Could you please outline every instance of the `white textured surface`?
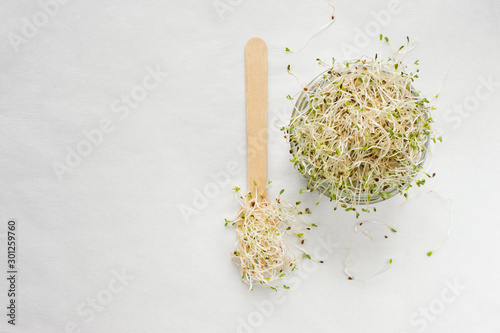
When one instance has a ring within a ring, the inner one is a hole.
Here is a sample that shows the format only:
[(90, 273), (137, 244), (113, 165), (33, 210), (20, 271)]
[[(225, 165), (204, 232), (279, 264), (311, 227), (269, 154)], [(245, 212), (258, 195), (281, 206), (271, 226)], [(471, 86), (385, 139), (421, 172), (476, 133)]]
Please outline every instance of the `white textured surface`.
[[(269, 126), (284, 123), (292, 110), (284, 97), (301, 88), (284, 70), (289, 63), (305, 82), (319, 73), (315, 58), (346, 60), (341, 46), (352, 45), (360, 49), (353, 57), (379, 51), (378, 35), (367, 45), (356, 44), (356, 33), (376, 21), (370, 13), (388, 9), (388, 1), (336, 1), (336, 22), (299, 54), (284, 54), (284, 47), (296, 48), (329, 19), (331, 11), (325, 1), (221, 0), (227, 10), (219, 16), (211, 1), (72, 0), (61, 6), (45, 25), (19, 45), (17, 54), (9, 41), (41, 7), (37, 1), (3, 1), (0, 5), (0, 234), (5, 235), (7, 219), (16, 217), (19, 227), (19, 308), (16, 328), (5, 324), (6, 280), (0, 284), (0, 328), (1, 332), (72, 332), (128, 332), (446, 332), (497, 332), (500, 328), (500, 290), (498, 283), (500, 252), (497, 189), (499, 184), (498, 85), (462, 115), (452, 110), (453, 104), (473, 103), (476, 89), (484, 96), (488, 93), (480, 78), (500, 81), (498, 64), (499, 44), (495, 1), (402, 1), (400, 13), (394, 15), (381, 30), (398, 48), (408, 35), (419, 40), (419, 46), (407, 56), (409, 61), (420, 60), (420, 80), (414, 85), (430, 98), (437, 92), (444, 74), (448, 73), (436, 104), (435, 121), (446, 140), (434, 148), (432, 171), (438, 174), (422, 188), (420, 195), (402, 207), (402, 197), (387, 201), (367, 218), (390, 222), (399, 232), (377, 242), (353, 231), (356, 221), (350, 213), (334, 212), (327, 199), (315, 206), (316, 195), (297, 193), (304, 184), (288, 160), (288, 148), (279, 131), (270, 126), (268, 175), (273, 181), (271, 196), (285, 186), (288, 201), (302, 200), (312, 206), (312, 220), (320, 225), (307, 242), (311, 252), (328, 239), (334, 244), (331, 255), (324, 255), (326, 263), (299, 270), (300, 285), (286, 292), (283, 301), (269, 307), (272, 290), (259, 290), (247, 295), (229, 255), (235, 243), (234, 233), (223, 228), (223, 218), (232, 218), (237, 210), (230, 188), (246, 184), (245, 163), (244, 66), (243, 51), (246, 41), (255, 35), (265, 39), (269, 47)], [(54, 161), (64, 163), (68, 147), (75, 149), (84, 138), (82, 131), (98, 128), (106, 117), (114, 128), (71, 173), (59, 180), (53, 170)], [(142, 83), (150, 67), (167, 73), (158, 86), (126, 117), (122, 102), (114, 102)], [(225, 172), (231, 160), (234, 173), (198, 213), (184, 220), (179, 209), (194, 205), (196, 191), (204, 191), (213, 174)], [(344, 248), (354, 249), (353, 275), (364, 276), (381, 267), (388, 258), (395, 260), (390, 270), (368, 281), (348, 281), (343, 272)], [(448, 241), (430, 259), (425, 255), (446, 233), (449, 206), (428, 190), (454, 200), (454, 228)], [(5, 270), (5, 237), (0, 240), (0, 272)], [(133, 278), (121, 285), (113, 276), (125, 270)], [(466, 288), (454, 295), (446, 283), (455, 281)], [(87, 303), (96, 297), (106, 304), (93, 310)], [(420, 311), (431, 306), (428, 319)], [(374, 234), (387, 231), (371, 225)]]

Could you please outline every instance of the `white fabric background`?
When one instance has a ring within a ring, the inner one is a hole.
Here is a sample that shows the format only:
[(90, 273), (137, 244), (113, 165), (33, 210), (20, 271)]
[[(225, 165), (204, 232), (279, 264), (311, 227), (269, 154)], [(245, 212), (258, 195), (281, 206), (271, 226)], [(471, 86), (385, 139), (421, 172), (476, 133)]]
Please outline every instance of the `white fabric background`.
[[(38, 1), (26, 0), (0, 3), (0, 234), (0, 271), (5, 270), (5, 244), (6, 222), (13, 217), (18, 221), (19, 252), (18, 315), (16, 328), (6, 324), (6, 280), (0, 278), (0, 332), (15, 332), (492, 332), (500, 330), (499, 244), (498, 203), (498, 161), (499, 33), (494, 0), (401, 1), (401, 9), (381, 30), (397, 48), (409, 35), (420, 43), (408, 56), (409, 63), (420, 59), (420, 79), (414, 85), (431, 98), (443, 83), (434, 118), (445, 140), (434, 148), (431, 172), (437, 173), (404, 207), (401, 196), (378, 205), (378, 213), (360, 217), (391, 223), (399, 232), (376, 242), (354, 232), (355, 219), (351, 214), (334, 210), (328, 199), (315, 206), (316, 195), (297, 193), (305, 185), (289, 161), (287, 144), (275, 126), (284, 124), (292, 109), (285, 97), (301, 88), (285, 71), (288, 63), (305, 82), (321, 72), (315, 58), (346, 60), (341, 45), (358, 46), (359, 55), (379, 53), (378, 36), (365, 45), (356, 44), (356, 33), (375, 21), (371, 13), (388, 9), (388, 1), (335, 1), (337, 21), (299, 54), (285, 54), (284, 47), (297, 48), (330, 19), (331, 9), (325, 1), (274, 0), (220, 0), (232, 9), (218, 14), (212, 1), (155, 1), (149, 0), (67, 1), (32, 37), (20, 44), (17, 53), (8, 38), (14, 33), (22, 37), (23, 17), (29, 20), (42, 9)], [(265, 39), (269, 48), (269, 129), (268, 176), (272, 180), (271, 197), (284, 187), (287, 201), (303, 200), (314, 211), (310, 221), (320, 224), (306, 244), (311, 251), (328, 240), (335, 248), (323, 263), (299, 269), (300, 284), (285, 293), (280, 304), (269, 305), (274, 290), (258, 289), (248, 295), (228, 254), (234, 249), (235, 233), (223, 227), (225, 217), (233, 218), (238, 208), (230, 188), (246, 185), (244, 66), (243, 52), (246, 41), (255, 35)], [(64, 163), (68, 148), (75, 149), (84, 138), (82, 131), (96, 129), (104, 118), (109, 118), (114, 128), (71, 173), (64, 174), (60, 182), (53, 170), (53, 162)], [(141, 83), (151, 67), (167, 72), (163, 82), (123, 119), (112, 108), (112, 103)], [(228, 163), (237, 169), (207, 202), (199, 202), (198, 213), (183, 219), (180, 207), (192, 206), (198, 192), (214, 181), (211, 175), (226, 173)], [(391, 269), (367, 281), (349, 281), (343, 271), (346, 247), (353, 249), (353, 275), (367, 276), (393, 257)], [(425, 254), (445, 236), (450, 205), (429, 190), (454, 201), (452, 237), (429, 259)], [(474, 92), (489, 75), (497, 84), (487, 97), (474, 104)], [(107, 304), (95, 311), (87, 304), (98, 297)], [(114, 277), (124, 271), (133, 278), (120, 285)], [(471, 103), (461, 116), (451, 108), (466, 102)], [(453, 294), (447, 283), (456, 283), (465, 288)], [(372, 233), (382, 236), (388, 230), (370, 225)], [(419, 311), (431, 308), (428, 320)], [(443, 294), (453, 301), (442, 302)]]

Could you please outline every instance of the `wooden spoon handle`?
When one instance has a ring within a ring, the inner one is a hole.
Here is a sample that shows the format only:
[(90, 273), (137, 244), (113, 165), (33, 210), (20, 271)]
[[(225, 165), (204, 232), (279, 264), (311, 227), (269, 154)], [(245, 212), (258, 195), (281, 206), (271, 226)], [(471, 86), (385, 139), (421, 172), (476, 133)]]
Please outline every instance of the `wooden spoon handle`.
[(248, 177), (248, 189), (252, 194), (256, 193), (258, 197), (265, 196), (265, 189), (267, 185), (267, 47), (265, 42), (259, 38), (252, 38), (247, 42), (245, 50), (246, 90), (247, 139)]

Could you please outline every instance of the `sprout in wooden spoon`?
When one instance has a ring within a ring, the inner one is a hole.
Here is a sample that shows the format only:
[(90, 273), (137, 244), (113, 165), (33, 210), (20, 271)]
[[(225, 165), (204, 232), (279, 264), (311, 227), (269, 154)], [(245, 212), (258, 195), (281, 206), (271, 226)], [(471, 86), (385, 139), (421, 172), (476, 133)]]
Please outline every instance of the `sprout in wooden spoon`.
[[(287, 276), (296, 266), (297, 260), (304, 258), (312, 258), (299, 246), (305, 242), (305, 233), (311, 229), (316, 224), (308, 224), (303, 217), (304, 213), (309, 215), (310, 211), (307, 207), (304, 211), (298, 209), (299, 201), (294, 205), (285, 203), (278, 197), (275, 204), (271, 202), (265, 197), (256, 198), (250, 193), (243, 197), (239, 192), (240, 188), (234, 188), (237, 198), (241, 205), (237, 218), (233, 221), (226, 220), (226, 226), (230, 224), (236, 226), (237, 237), (236, 248), (232, 255), (233, 260), (240, 268), (243, 282), (249, 285), (250, 290), (256, 284), (262, 284), (276, 290), (276, 280)], [(292, 236), (301, 243), (297, 246), (302, 256), (298, 257), (287, 247), (285, 238), (286, 234)], [(285, 191), (281, 190), (280, 195)]]

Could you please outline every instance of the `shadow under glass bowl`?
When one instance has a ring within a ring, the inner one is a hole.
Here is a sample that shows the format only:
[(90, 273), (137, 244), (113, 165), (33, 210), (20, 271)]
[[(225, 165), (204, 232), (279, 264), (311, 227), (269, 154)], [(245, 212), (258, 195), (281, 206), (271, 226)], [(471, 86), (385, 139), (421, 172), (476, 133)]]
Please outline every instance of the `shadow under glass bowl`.
[[(398, 193), (400, 188), (404, 188), (409, 184), (407, 183), (400, 187), (395, 185), (382, 192), (383, 197), (379, 194), (371, 194), (369, 199), (369, 194), (365, 192), (360, 193), (357, 198), (351, 198), (345, 193), (341, 192), (342, 202), (348, 204), (363, 205), (376, 203), (391, 198)], [(296, 118), (300, 124), (301, 118), (297, 118), (301, 112), (307, 109), (310, 103), (307, 97), (311, 92), (315, 92), (317, 88), (328, 83), (328, 79), (324, 79), (324, 75), (329, 71), (327, 70), (319, 75), (306, 86), (307, 90), (302, 92), (298, 97), (291, 116), (291, 122)], [(427, 158), (427, 153), (429, 149), (430, 133), (424, 143), (425, 149), (421, 152), (420, 161), (417, 166), (423, 168)], [(334, 190), (333, 185), (323, 183), (316, 189), (327, 196), (329, 192), (328, 190)], [(310, 176), (311, 166), (306, 164), (306, 171), (303, 175), (308, 181), (312, 178)], [(409, 91), (415, 96), (419, 96), (415, 89), (410, 85)], [(297, 148), (290, 142), (291, 150), (294, 156), (297, 152)], [(427, 120), (430, 116), (424, 106), (420, 106), (424, 113)]]

